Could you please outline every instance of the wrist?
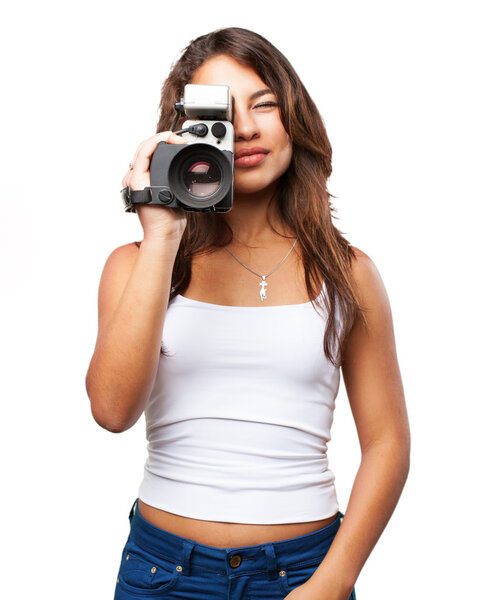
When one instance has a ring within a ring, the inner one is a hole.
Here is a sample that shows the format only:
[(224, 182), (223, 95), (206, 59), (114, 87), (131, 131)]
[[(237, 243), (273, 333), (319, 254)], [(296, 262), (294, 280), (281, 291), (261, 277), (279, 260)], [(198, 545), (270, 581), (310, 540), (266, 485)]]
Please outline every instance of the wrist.
[(144, 235), (144, 239), (140, 243), (140, 251), (143, 247), (144, 250), (151, 251), (156, 253), (169, 254), (176, 256), (181, 239), (182, 238), (175, 235), (161, 234), (155, 233), (157, 234)]
[(321, 571), (321, 564), (311, 578), (307, 581), (305, 585), (312, 593), (327, 592), (327, 597), (336, 600), (349, 600), (352, 590), (354, 586), (345, 580), (341, 573), (335, 574), (324, 571)]

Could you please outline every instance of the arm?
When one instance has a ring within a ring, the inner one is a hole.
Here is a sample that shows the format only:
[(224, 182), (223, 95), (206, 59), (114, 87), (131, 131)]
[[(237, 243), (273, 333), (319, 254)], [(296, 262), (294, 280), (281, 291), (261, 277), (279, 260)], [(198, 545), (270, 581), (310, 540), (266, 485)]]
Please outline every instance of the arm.
[(122, 246), (113, 251), (106, 262), (100, 281), (98, 301), (98, 335), (96, 345), (86, 377), (86, 389), (91, 402), (92, 415), (99, 425), (112, 432), (124, 431), (134, 425), (143, 412), (152, 389), (158, 365), (163, 328), (170, 292), (172, 272), (180, 239), (149, 239), (142, 242), (139, 250), (134, 243)]
[(357, 283), (361, 304), (367, 308), (368, 331), (358, 319), (348, 337), (342, 368), (345, 385), (359, 439), (361, 451), (361, 460), (341, 526), (324, 560), (307, 583), (312, 598), (332, 600), (347, 600), (363, 566), (386, 526), (397, 504), (408, 475), (410, 448), (410, 432), (403, 388), (396, 352), (392, 316), (387, 293), (379, 273), (372, 260), (359, 250), (354, 249), (357, 255), (353, 269), (353, 277)]

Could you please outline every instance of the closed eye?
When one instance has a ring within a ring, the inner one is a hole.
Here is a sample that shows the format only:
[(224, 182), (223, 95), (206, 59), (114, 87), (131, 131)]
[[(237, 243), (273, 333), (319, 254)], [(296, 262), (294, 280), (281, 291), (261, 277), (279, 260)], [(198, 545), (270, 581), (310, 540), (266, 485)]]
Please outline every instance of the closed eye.
[(274, 107), (278, 106), (278, 104), (274, 102), (266, 102), (268, 103), (263, 103), (255, 105), (254, 108), (269, 107)]

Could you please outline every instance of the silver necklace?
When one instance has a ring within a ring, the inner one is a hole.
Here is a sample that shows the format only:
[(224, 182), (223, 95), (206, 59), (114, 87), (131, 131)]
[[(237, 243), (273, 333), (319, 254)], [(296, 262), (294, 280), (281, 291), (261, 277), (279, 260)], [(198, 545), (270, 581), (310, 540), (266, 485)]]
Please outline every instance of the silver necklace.
[(251, 269), (241, 261), (224, 245), (224, 249), (228, 251), (240, 264), (256, 275), (257, 275), (263, 279), (259, 284), (261, 288), (259, 294), (260, 292), (260, 298), (262, 302), (266, 297), (266, 289), (265, 289), (268, 284), (266, 281), (266, 277), (270, 275), (281, 265), (291, 252), (295, 245), (298, 240), (297, 237), (291, 248), (286, 255), (275, 268), (266, 275), (262, 275), (256, 272)]

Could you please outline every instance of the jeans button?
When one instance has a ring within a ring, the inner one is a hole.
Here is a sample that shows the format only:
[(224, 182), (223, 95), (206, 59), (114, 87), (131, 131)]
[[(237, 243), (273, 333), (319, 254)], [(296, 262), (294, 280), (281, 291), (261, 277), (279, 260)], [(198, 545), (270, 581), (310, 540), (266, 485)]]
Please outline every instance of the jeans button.
[(229, 562), (230, 566), (234, 568), (238, 567), (241, 564), (242, 560), (240, 555), (232, 555), (234, 556), (230, 557)]

